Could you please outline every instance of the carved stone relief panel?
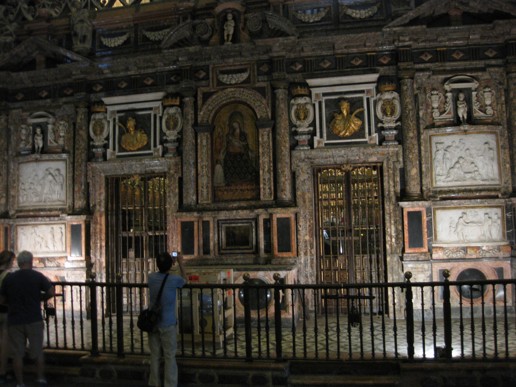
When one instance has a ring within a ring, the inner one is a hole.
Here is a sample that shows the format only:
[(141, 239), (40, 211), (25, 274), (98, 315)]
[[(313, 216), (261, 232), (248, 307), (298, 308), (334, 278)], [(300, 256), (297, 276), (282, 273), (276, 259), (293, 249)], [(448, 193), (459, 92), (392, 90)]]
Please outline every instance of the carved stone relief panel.
[(16, 249), (18, 252), (24, 250), (30, 251), (36, 256), (62, 256), (67, 254), (66, 249), (66, 223), (49, 223), (47, 224), (31, 224), (23, 225), (21, 224), (16, 226)]
[(18, 184), (16, 200), (18, 209), (37, 209), (60, 208), (66, 207), (68, 203), (68, 195), (69, 175), (67, 159), (53, 159), (49, 157), (42, 159), (19, 162), (18, 167)]
[(509, 156), (506, 141), (506, 136), (501, 127), (491, 126), (467, 126), (424, 130), (422, 137), (423, 190), (426, 197), (442, 197), (459, 194), (472, 197), (486, 194), (500, 196), (504, 196), (509, 192), (510, 182), (510, 173), (508, 160)]
[(430, 136), (430, 142), (432, 163), (433, 187), (456, 187), (469, 186), (500, 185), (499, 141), (496, 133), (479, 132), (468, 134), (442, 134)]
[(434, 207), (433, 224), (434, 222), (434, 245), (443, 244), (453, 245), (476, 244), (503, 243), (506, 241), (506, 228), (504, 207), (500, 206), (466, 206), (464, 207), (456, 207), (444, 208)]

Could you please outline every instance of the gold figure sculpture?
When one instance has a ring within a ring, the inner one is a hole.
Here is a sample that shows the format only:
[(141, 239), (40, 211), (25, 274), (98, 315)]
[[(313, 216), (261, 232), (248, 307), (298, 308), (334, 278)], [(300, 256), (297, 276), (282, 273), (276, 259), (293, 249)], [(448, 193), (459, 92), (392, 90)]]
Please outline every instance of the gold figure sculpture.
[(140, 129), (136, 129), (136, 120), (132, 117), (128, 117), (127, 122), (125, 127), (119, 123), (126, 131), (122, 136), (121, 141), (121, 145), (125, 150), (130, 151), (135, 151), (140, 149), (146, 145), (148, 141), (147, 135), (144, 131)]
[(339, 103), (341, 113), (334, 113), (334, 117), (330, 124), (330, 126), (333, 132), (340, 137), (347, 137), (352, 135), (358, 131), (362, 125), (362, 120), (355, 115), (365, 110), (362, 108), (356, 109), (350, 116), (350, 103), (346, 100), (341, 100)]

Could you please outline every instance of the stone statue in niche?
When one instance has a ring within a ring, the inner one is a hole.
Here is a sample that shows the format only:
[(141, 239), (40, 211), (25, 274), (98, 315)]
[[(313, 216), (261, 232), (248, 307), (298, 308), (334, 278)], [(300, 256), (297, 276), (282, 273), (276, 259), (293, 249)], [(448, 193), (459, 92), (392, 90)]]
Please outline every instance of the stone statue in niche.
[(224, 23), (223, 29), (224, 37), (224, 44), (232, 44), (233, 37), (235, 30), (235, 22), (233, 14), (229, 11), (226, 15), (226, 19)]
[(37, 154), (41, 154), (44, 144), (44, 139), (42, 130), (41, 126), (37, 125), (35, 129), (34, 140), (34, 152)]
[(491, 119), (495, 113), (493, 106), (493, 99), (495, 94), (489, 86), (484, 86), (484, 89), (479, 90), (480, 83), (472, 77), (465, 75), (460, 75), (451, 78), (443, 84), (445, 94), (433, 88), (426, 96), (430, 103), (432, 111), (432, 117), (436, 123), (458, 123), (463, 125), (469, 122), (476, 122), (476, 120)]
[(461, 124), (463, 124), (467, 123), (468, 113), (468, 106), (464, 92), (460, 91), (457, 96), (457, 100), (456, 104), (457, 114), (459, 120)]

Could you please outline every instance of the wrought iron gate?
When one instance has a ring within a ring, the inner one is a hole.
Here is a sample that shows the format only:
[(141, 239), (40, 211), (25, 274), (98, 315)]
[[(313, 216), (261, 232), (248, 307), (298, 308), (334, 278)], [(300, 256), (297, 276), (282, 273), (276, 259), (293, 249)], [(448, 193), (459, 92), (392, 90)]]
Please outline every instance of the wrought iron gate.
[[(362, 284), (384, 282), (386, 277), (384, 246), (383, 212), (381, 169), (378, 165), (324, 167), (316, 170), (317, 218), (319, 281), (324, 284)], [(358, 311), (371, 311), (375, 313), (385, 313), (385, 295), (377, 293), (362, 294), (358, 290), (354, 293), (328, 295), (322, 304), (327, 311), (346, 310), (350, 313)]]
[(113, 281), (120, 275), (123, 282), (139, 283), (146, 282), (148, 273), (155, 270), (154, 258), (160, 251), (166, 251), (167, 245), (166, 222), (166, 190), (167, 182), (164, 176), (134, 175), (133, 176), (107, 177), (106, 193), (106, 280)]

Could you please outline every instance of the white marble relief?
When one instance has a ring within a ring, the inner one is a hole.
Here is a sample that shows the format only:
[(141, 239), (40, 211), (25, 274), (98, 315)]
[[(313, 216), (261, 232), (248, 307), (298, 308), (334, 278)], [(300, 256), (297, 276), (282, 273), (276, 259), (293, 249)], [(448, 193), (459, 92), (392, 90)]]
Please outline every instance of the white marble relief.
[(460, 243), (481, 243), (500, 242), (505, 241), (504, 231), (505, 227), (502, 209), (501, 207), (476, 207), (472, 208), (435, 209), (434, 223), (436, 228), (434, 238), (434, 244), (443, 243), (455, 244)]
[(33, 225), (20, 225), (16, 227), (16, 231), (17, 251), (27, 250), (32, 252), (35, 256), (66, 255), (66, 223), (55, 223), (55, 224)]
[(431, 152), (433, 172), (433, 187), (453, 187), (476, 186), (500, 184), (499, 159), (498, 141), (496, 134), (490, 133), (477, 133), (479, 134), (457, 135), (435, 135), (431, 137)]
[(19, 165), (18, 206), (20, 207), (62, 206), (60, 205), (66, 205), (66, 161), (62, 160), (55, 160), (51, 161), (44, 161), (21, 163)]

